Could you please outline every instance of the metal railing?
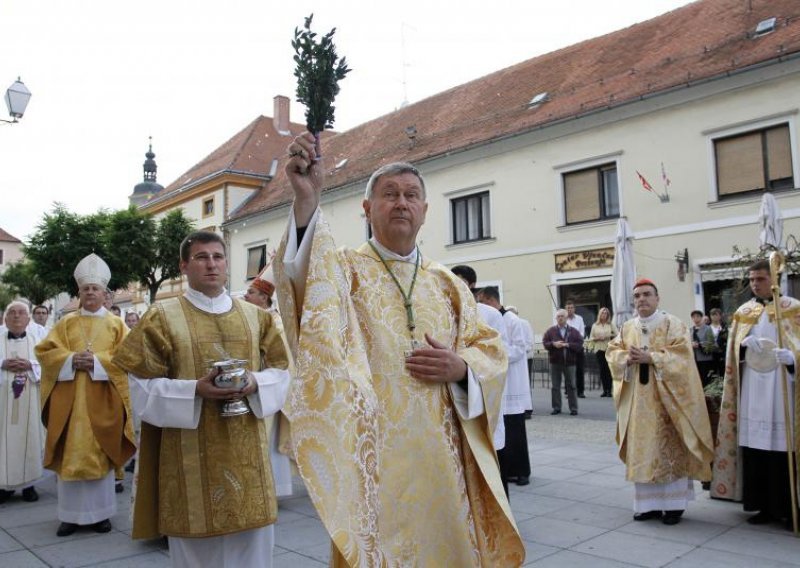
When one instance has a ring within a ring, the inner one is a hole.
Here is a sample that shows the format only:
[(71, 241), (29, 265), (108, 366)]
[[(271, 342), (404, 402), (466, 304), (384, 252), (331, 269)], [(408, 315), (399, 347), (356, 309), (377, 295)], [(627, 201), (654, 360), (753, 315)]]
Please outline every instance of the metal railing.
[[(530, 380), (531, 388), (535, 388), (537, 379), (539, 387), (543, 388), (550, 389), (551, 385), (550, 378), (550, 368), (549, 357), (547, 351), (536, 349), (533, 354), (533, 362), (530, 368)], [(595, 354), (587, 350), (584, 350), (584, 380), (586, 390), (599, 390), (601, 387), (599, 366)]]

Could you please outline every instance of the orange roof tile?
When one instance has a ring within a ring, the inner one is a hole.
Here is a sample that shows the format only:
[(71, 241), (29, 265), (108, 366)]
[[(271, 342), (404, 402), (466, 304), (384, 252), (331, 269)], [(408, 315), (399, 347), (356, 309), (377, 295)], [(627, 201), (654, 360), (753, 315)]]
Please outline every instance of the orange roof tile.
[(0, 229), (0, 242), (4, 242), (21, 243), (22, 241), (1, 228)]
[[(323, 150), (327, 171), (326, 190), (363, 180), (383, 164), (395, 161), (417, 162), (620, 105), (666, 91), (681, 88), (800, 52), (800, 4), (795, 0), (701, 0), (652, 19), (606, 35), (591, 39), (529, 60), (453, 88), (329, 138)], [(283, 171), (285, 153), (279, 155), (282, 159), (275, 178), (230, 216), (232, 220), (253, 215), (291, 201), (291, 189)], [(757, 23), (772, 16), (777, 18), (776, 31), (753, 39)], [(533, 96), (546, 91), (549, 99), (534, 109), (527, 106)], [(418, 133), (413, 145), (403, 130), (414, 125)], [(335, 171), (334, 165), (347, 158), (347, 164)]]
[(290, 123), (290, 135), (280, 135), (274, 127), (272, 117), (259, 116), (244, 128), (179, 177), (155, 196), (144, 206), (145, 208), (166, 198), (176, 192), (223, 173), (235, 173), (267, 178), (273, 159), (285, 153), (286, 148), (294, 136), (306, 129), (303, 124)]

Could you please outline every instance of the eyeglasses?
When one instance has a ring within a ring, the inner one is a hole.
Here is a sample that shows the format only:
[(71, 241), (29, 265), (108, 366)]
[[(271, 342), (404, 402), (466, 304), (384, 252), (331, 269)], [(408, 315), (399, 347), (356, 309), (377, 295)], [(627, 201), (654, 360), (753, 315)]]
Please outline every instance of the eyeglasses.
[(206, 253), (198, 253), (190, 257), (190, 261), (191, 260), (201, 263), (206, 263), (210, 260), (213, 260), (214, 263), (220, 263), (226, 260), (226, 256), (221, 253), (215, 253), (210, 255)]

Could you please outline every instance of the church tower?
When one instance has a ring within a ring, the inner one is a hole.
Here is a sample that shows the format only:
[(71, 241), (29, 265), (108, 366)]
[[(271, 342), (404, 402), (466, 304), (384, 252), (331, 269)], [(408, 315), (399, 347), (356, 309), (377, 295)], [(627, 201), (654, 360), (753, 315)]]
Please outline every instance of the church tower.
[(129, 197), (130, 204), (139, 207), (146, 203), (163, 189), (163, 186), (157, 183), (157, 166), (155, 160), (155, 155), (152, 150), (152, 137), (149, 137), (149, 149), (145, 155), (146, 159), (143, 165), (143, 181), (135, 186), (133, 192)]

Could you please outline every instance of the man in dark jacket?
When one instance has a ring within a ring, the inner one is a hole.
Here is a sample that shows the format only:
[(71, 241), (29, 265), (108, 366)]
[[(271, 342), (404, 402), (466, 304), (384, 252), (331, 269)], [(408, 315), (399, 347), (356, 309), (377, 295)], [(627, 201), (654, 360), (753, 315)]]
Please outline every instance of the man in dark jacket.
[(560, 389), (563, 375), (565, 381), (570, 415), (578, 415), (578, 405), (576, 393), (576, 382), (575, 367), (577, 354), (583, 350), (583, 340), (580, 333), (575, 329), (567, 324), (567, 310), (560, 309), (556, 313), (556, 324), (548, 329), (543, 336), (543, 344), (549, 355), (551, 381), (552, 415), (561, 414), (562, 401)]

